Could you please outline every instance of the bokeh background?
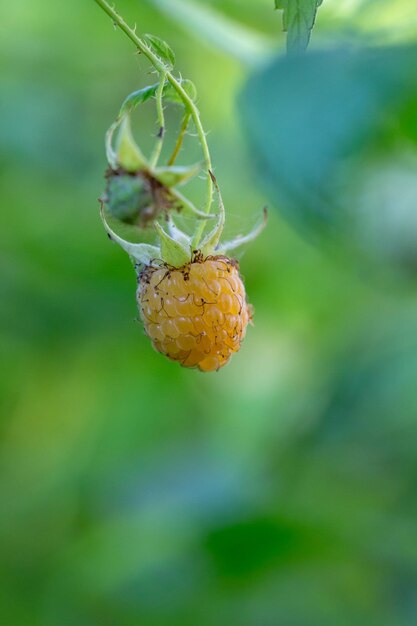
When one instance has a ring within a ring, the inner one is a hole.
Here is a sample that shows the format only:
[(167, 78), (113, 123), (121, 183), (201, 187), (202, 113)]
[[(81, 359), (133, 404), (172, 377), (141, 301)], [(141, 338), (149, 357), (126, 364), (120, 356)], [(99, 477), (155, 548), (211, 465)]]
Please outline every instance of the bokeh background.
[[(119, 0), (117, 7), (132, 25), (166, 39), (176, 51), (178, 71), (194, 81), (228, 215), (227, 233), (241, 232), (254, 224), (264, 203), (270, 207), (268, 230), (239, 257), (256, 318), (241, 351), (222, 372), (206, 375), (183, 369), (154, 352), (136, 319), (135, 275), (125, 254), (105, 238), (96, 202), (104, 187), (104, 135), (126, 94), (153, 81), (148, 67), (92, 0), (66, 2), (15, 0), (4, 7), (0, 28), (1, 328), (0, 624), (13, 626), (413, 626), (417, 619), (417, 228), (417, 10), (411, 0), (323, 0), (307, 57), (285, 58), (285, 36), (272, 0)], [(157, 130), (151, 102), (135, 116), (138, 138), (146, 148)], [(190, 163), (199, 152), (190, 136), (181, 159)], [(168, 112), (172, 129), (178, 117)]]

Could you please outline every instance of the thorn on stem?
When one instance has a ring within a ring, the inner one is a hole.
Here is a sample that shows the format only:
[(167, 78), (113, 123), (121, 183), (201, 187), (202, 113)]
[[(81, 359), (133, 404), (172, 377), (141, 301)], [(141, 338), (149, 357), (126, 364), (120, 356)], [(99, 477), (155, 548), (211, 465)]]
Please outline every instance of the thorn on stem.
[(216, 187), (217, 189), (217, 180), (212, 170), (209, 169), (208, 172), (213, 183)]

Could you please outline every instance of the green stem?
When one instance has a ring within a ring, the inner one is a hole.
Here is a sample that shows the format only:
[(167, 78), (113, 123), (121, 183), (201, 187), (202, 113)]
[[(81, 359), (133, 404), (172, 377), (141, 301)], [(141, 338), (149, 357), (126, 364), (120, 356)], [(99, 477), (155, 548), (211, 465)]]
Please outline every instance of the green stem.
[(155, 168), (158, 162), (161, 153), (163, 142), (165, 130), (165, 123), (163, 105), (163, 92), (165, 84), (166, 76), (165, 72), (161, 72), (159, 85), (155, 94), (156, 100), (157, 117), (159, 126), (155, 147), (153, 151), (152, 155), (150, 159), (150, 164), (151, 168)]
[[(212, 167), (209, 149), (197, 106), (170, 71), (166, 67), (162, 61), (143, 40), (141, 40), (131, 28), (126, 23), (120, 15), (108, 4), (106, 0), (94, 0), (100, 7), (127, 36), (133, 42), (136, 47), (150, 62), (160, 74), (165, 74), (167, 80), (177, 92), (193, 120), (202, 150), (207, 173), (207, 191), (204, 212), (208, 214), (211, 208), (213, 193), (213, 183), (210, 174)], [(197, 247), (204, 229), (204, 221), (197, 226), (193, 241), (194, 246)]]
[(191, 117), (190, 113), (188, 111), (184, 114), (181, 126), (174, 149), (171, 156), (168, 161), (168, 167), (174, 164), (177, 157), (181, 149), (186, 131)]

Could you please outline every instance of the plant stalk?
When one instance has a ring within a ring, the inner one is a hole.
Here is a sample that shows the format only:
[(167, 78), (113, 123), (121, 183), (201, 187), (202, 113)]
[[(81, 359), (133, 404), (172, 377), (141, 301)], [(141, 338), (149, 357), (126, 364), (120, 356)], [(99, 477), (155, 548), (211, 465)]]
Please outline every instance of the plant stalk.
[(155, 168), (158, 162), (161, 153), (165, 131), (165, 122), (163, 104), (163, 91), (165, 83), (166, 77), (166, 73), (160, 73), (160, 82), (155, 95), (156, 99), (157, 118), (158, 120), (159, 128), (156, 140), (155, 148), (154, 149), (150, 161), (151, 168)]
[[(103, 11), (112, 19), (113, 23), (121, 29), (134, 44), (139, 51), (148, 59), (161, 76), (165, 76), (166, 80), (172, 85), (180, 97), (193, 120), (202, 149), (205, 165), (207, 172), (207, 186), (206, 201), (204, 209), (205, 213), (209, 214), (211, 208), (213, 196), (213, 183), (210, 174), (212, 167), (210, 154), (205, 132), (202, 125), (198, 109), (195, 103), (183, 88), (180, 83), (167, 68), (163, 62), (144, 41), (137, 36), (134, 30), (130, 28), (120, 15), (108, 4), (106, 0), (94, 0)], [(200, 223), (197, 227), (193, 240), (193, 245), (197, 248), (204, 228), (204, 223)], [(164, 84), (162, 80), (160, 84)]]
[(183, 118), (181, 126), (174, 149), (168, 161), (168, 167), (174, 164), (177, 157), (182, 147), (185, 134), (191, 117), (190, 112), (186, 111)]

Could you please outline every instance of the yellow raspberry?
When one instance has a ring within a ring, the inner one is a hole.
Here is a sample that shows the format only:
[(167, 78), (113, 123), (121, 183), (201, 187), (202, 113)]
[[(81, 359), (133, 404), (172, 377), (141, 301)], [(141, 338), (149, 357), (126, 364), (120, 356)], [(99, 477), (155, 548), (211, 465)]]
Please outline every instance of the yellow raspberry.
[(233, 354), (239, 350), (241, 342), (244, 338), (247, 325), (251, 318), (251, 308), (246, 301), (245, 287), (240, 276), (237, 262), (223, 256), (210, 256), (204, 259), (198, 258), (179, 268), (172, 267), (166, 264), (158, 265), (149, 265), (140, 273), (137, 297), (141, 316), (147, 334), (150, 338), (156, 350), (187, 367), (197, 367), (202, 371), (210, 371), (217, 370), (225, 365)]

